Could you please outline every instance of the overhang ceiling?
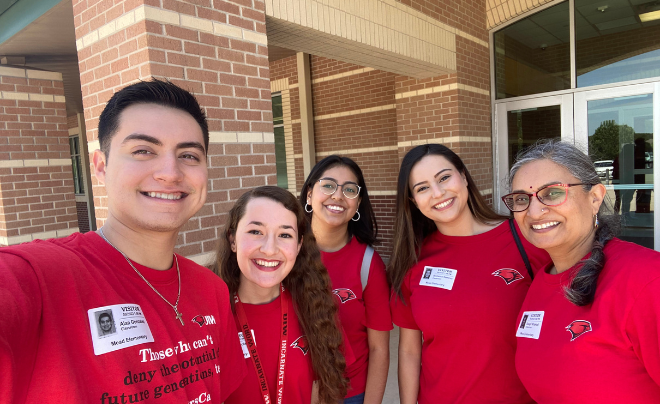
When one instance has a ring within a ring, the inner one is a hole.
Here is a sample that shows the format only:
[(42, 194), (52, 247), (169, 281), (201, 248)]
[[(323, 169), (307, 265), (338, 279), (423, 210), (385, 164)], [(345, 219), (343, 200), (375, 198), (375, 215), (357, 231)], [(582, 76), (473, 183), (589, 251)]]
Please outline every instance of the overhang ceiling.
[(268, 44), (268, 58), (270, 62), (272, 62), (292, 56), (296, 55), (296, 51), (281, 47)]
[[(63, 76), (67, 111), (68, 116), (83, 112), (80, 78), (78, 63), (72, 5), (71, 0), (63, 0), (6, 41), (0, 44), (0, 56), (15, 56), (24, 57), (26, 66), (44, 70), (60, 72)], [(275, 46), (269, 46), (269, 60), (273, 61), (295, 55), (295, 51)], [(0, 0), (0, 15), (12, 5), (21, 0)]]
[(25, 58), (25, 66), (62, 73), (66, 100), (67, 114), (71, 115), (83, 112), (79, 69), (78, 64), (72, 5), (71, 0), (63, 0), (39, 17), (23, 29), (4, 42), (0, 44), (0, 56), (19, 56)]
[[(71, 115), (83, 112), (80, 78), (78, 64), (72, 4), (71, 0), (63, 0), (7, 40), (0, 44), (0, 56), (16, 56), (25, 58), (25, 66), (62, 73), (66, 100), (67, 115)], [(295, 55), (297, 51), (269, 44), (269, 61), (274, 61)], [(0, 14), (7, 11), (10, 7), (22, 0), (0, 0)]]

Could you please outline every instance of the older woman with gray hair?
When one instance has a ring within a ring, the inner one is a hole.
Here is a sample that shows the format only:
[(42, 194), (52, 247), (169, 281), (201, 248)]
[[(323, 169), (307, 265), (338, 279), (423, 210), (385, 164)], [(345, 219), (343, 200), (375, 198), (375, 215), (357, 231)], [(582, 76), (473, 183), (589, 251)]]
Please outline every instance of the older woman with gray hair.
[(502, 198), (513, 214), (524, 236), (534, 245), (549, 252), (552, 262), (533, 281), (518, 317), (516, 367), (520, 378), (531, 396), (538, 403), (660, 403), (660, 253), (614, 237), (618, 226), (618, 217), (612, 213), (605, 201), (606, 189), (601, 183), (590, 158), (573, 145), (554, 140), (535, 145), (521, 155), (511, 169), (509, 183), (512, 192)]

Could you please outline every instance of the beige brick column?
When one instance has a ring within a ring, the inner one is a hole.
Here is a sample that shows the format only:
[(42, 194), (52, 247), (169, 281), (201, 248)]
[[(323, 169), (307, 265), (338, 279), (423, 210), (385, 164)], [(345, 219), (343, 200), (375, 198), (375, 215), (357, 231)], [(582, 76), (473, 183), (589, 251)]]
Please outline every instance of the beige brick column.
[(438, 6), (428, 7), (427, 0), (410, 0), (410, 7), (441, 23), (454, 27), (459, 34), (455, 37), (456, 73), (422, 79), (400, 76), (396, 78), (395, 89), (399, 159), (402, 159), (406, 152), (415, 146), (428, 143), (441, 143), (455, 151), (464, 161), (482, 194), (492, 203), (493, 182), (492, 165), (492, 140), (490, 124), (490, 92), (488, 36), (486, 28), (486, 3), (469, 3), (453, 0), (443, 4), (456, 12), (446, 15)]
[[(132, 0), (105, 2), (74, 0), (73, 6), (85, 117), (90, 151), (98, 147), (97, 134), (98, 118), (107, 101), (115, 91), (140, 79), (148, 79), (153, 76), (167, 79), (193, 92), (207, 112), (211, 134), (209, 153), (209, 195), (206, 206), (185, 226), (180, 235), (177, 251), (202, 263), (211, 257), (227, 212), (237, 197), (247, 188), (268, 184), (276, 184), (275, 162), (264, 2), (257, 0), (227, 1), (217, 0), (199, 0), (194, 2), (172, 1)], [(101, 226), (107, 216), (104, 189), (94, 180), (94, 204), (96, 208), (97, 226)]]
[(299, 51), (296, 56), (297, 60), (297, 68), (299, 88), (300, 104), (302, 148), (303, 166), (303, 177), (307, 177), (316, 163), (314, 132), (314, 122), (312, 98), (312, 86), (310, 68), (310, 55)]
[(0, 246), (12, 245), (34, 240), (67, 236), (78, 230), (76, 208), (72, 174), (62, 74), (20, 67), (0, 66)]

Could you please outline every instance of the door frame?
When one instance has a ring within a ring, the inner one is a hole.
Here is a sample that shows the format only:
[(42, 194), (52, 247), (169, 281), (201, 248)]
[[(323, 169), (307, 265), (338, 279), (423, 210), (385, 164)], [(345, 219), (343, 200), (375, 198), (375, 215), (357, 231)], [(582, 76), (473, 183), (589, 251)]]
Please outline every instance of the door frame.
[[(660, 82), (655, 82), (649, 83), (618, 86), (605, 89), (590, 90), (575, 92), (574, 101), (575, 117), (574, 124), (575, 144), (579, 147), (586, 153), (588, 152), (588, 111), (587, 106), (589, 101), (649, 94), (653, 94), (653, 145), (660, 145)], [(657, 166), (654, 161), (653, 168), (653, 179), (654, 201), (653, 205), (654, 215), (654, 250), (660, 250), (660, 213), (660, 199), (657, 192), (660, 191), (660, 175)]]
[(508, 192), (506, 183), (509, 172), (507, 113), (511, 111), (553, 106), (560, 106), (561, 131), (561, 139), (573, 143), (574, 139), (573, 133), (574, 127), (574, 98), (573, 93), (567, 93), (517, 100), (496, 102), (493, 123), (494, 137), (493, 153), (494, 169), (493, 207), (501, 213), (509, 214), (508, 210), (501, 200), (502, 196)]

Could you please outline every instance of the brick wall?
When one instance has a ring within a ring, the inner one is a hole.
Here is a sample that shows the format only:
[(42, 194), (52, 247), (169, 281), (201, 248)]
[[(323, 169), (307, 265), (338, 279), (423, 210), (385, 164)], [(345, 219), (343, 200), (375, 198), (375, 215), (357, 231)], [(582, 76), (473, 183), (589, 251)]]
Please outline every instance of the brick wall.
[(405, 77), (396, 77), (397, 127), (400, 157), (417, 144), (432, 142), (445, 144), (461, 156), (482, 193), (492, 203), (493, 178), (492, 171), (492, 161), (489, 50), (486, 26), (486, 3), (481, 1), (456, 0), (440, 3), (423, 0), (399, 0), (400, 2), (472, 36), (470, 39), (456, 35), (456, 73), (425, 79), (416, 79)]
[[(185, 255), (208, 254), (214, 251), (219, 226), (223, 223), (228, 207), (246, 188), (262, 184), (276, 184), (268, 59), (267, 55), (264, 2), (257, 0), (221, 1), (201, 0), (192, 2), (147, 0), (127, 0), (111, 2), (91, 2), (84, 0), (75, 0), (73, 4), (80, 72), (88, 140), (92, 143), (97, 137), (98, 118), (106, 102), (115, 91), (137, 80), (155, 76), (168, 79), (194, 93), (207, 113), (211, 135), (209, 153), (210, 187), (206, 205), (184, 228), (180, 236), (177, 251)], [(107, 215), (105, 190), (95, 180), (93, 186), (97, 224), (101, 226)]]
[(30, 240), (66, 236), (78, 230), (68, 138), (68, 132), (61, 74), (15, 67), (0, 67), (0, 176), (0, 245), (16, 244)]
[[(416, 79), (318, 56), (311, 56), (311, 70), (316, 156), (317, 161), (332, 153), (342, 154), (354, 159), (363, 169), (380, 226), (383, 243), (377, 249), (386, 258), (390, 255), (395, 206), (396, 181), (401, 158), (411, 147), (428, 142), (443, 143), (458, 153), (464, 160), (481, 191), (491, 204), (493, 183), (490, 108), (490, 80), (488, 38), (486, 27), (486, 8), (484, 2), (459, 0), (442, 3), (423, 0), (400, 0), (400, 2), (465, 33), (470, 39), (456, 35), (456, 73), (424, 79)], [(298, 100), (291, 97), (291, 113), (296, 185), (299, 190), (303, 183), (302, 162)], [(295, 56), (270, 63), (272, 81), (288, 78), (289, 84), (296, 83)], [(288, 91), (292, 95), (299, 90), (295, 88)]]
[(467, 33), (484, 41), (488, 41), (488, 32), (486, 26), (487, 17), (486, 10), (486, 2), (482, 0), (445, 0), (441, 2), (433, 0), (398, 0), (396, 1), (415, 9), (430, 17)]
[[(484, 44), (456, 36), (457, 73), (424, 79), (416, 79), (322, 57), (311, 56), (311, 70), (316, 156), (317, 161), (330, 154), (337, 153), (353, 158), (362, 168), (370, 191), (379, 224), (382, 243), (377, 250), (386, 258), (390, 256), (395, 206), (396, 182), (401, 158), (411, 147), (428, 142), (444, 143), (461, 155), (487, 200), (492, 203), (492, 150), (490, 129), (489, 62), (488, 48)], [(296, 188), (300, 189), (303, 182), (301, 144), (298, 100), (291, 97), (292, 136), (294, 145)], [(288, 78), (291, 85), (297, 74), (294, 68), (295, 56), (274, 62), (270, 65), (273, 81)], [(477, 26), (473, 22), (460, 28), (474, 34)], [(488, 37), (482, 21), (480, 37)], [(298, 92), (296, 88), (289, 91), (290, 95)], [(461, 23), (454, 18), (455, 25)], [(482, 6), (480, 12), (485, 13)]]
[(70, 129), (74, 129), (78, 128), (78, 122), (77, 115), (70, 115), (72, 116), (67, 116), (67, 128)]
[(83, 233), (90, 231), (89, 221), (88, 206), (87, 202), (76, 202), (76, 206), (77, 216), (79, 231)]
[(297, 59), (295, 55), (275, 61), (269, 64), (270, 70), (270, 80), (273, 81), (286, 78), (289, 80), (289, 84), (298, 84), (297, 67)]
[[(397, 152), (395, 94), (395, 81), (396, 75), (339, 61), (312, 55), (310, 63), (311, 72), (316, 156), (316, 162), (331, 154), (340, 154), (351, 158), (359, 164), (363, 171), (379, 226), (379, 237), (382, 242), (376, 249), (386, 260), (391, 252), (391, 239), (393, 235), (394, 201), (399, 162)], [(296, 190), (300, 190), (305, 179), (302, 167), (302, 157), (299, 94), (298, 87), (289, 89), (291, 112), (293, 148), (295, 157), (294, 163)], [(270, 64), (272, 81), (288, 79), (291, 86), (297, 84), (296, 56), (276, 61)]]

